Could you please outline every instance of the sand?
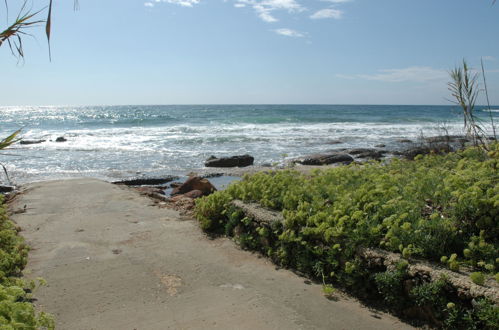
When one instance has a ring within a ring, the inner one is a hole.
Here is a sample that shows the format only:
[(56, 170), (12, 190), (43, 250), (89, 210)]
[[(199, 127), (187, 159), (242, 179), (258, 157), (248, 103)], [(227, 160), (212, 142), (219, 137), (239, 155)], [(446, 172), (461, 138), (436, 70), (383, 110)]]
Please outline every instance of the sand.
[(58, 329), (310, 329), (402, 329), (411, 327), (390, 315), (366, 308), (354, 299), (340, 293), (336, 301), (326, 299), (322, 294), (321, 285), (313, 284), (288, 270), (278, 269), (271, 262), (257, 254), (241, 250), (230, 240), (223, 238), (211, 240), (199, 228), (195, 220), (180, 217), (177, 212), (156, 206), (151, 200), (130, 189), (91, 179), (76, 179), (31, 184), (11, 203), (12, 219), (24, 229), (21, 233), (32, 248), (25, 273), (28, 278), (43, 277), (49, 284), (35, 292), (37, 308), (55, 315)]

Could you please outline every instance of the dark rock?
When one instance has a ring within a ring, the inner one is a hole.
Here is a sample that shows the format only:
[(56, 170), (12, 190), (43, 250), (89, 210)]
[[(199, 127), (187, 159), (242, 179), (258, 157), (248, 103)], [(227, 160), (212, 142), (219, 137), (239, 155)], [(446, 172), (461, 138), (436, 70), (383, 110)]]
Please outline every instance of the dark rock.
[(348, 155), (349, 154), (354, 155), (359, 158), (370, 159), (374, 159), (378, 160), (383, 157), (383, 156), (386, 152), (387, 151), (376, 150), (378, 149), (364, 148), (354, 148), (356, 149), (351, 149), (347, 150)]
[(369, 159), (373, 159), (378, 160), (382, 158), (386, 152), (382, 151), (374, 150), (370, 151), (368, 151), (358, 154), (357, 155), (358, 158)]
[(377, 148), (384, 148), (387, 146), (384, 144), (378, 144), (374, 146)]
[(421, 155), (425, 155), (431, 153), (431, 148), (427, 147), (413, 147), (415, 148), (411, 148), (400, 153), (402, 154), (405, 158), (413, 160), (416, 156)]
[(212, 156), (206, 160), (205, 165), (207, 167), (244, 167), (248, 166), (253, 165), (254, 159), (251, 155), (241, 155), (239, 156), (226, 157), (218, 158)]
[(382, 150), (373, 149), (367, 148), (356, 148), (354, 149), (348, 149), (346, 152), (351, 155), (355, 155), (357, 158), (361, 158), (378, 159), (382, 158), (386, 151)]
[(371, 154), (375, 155), (382, 154), (386, 153), (386, 151), (369, 148), (356, 148), (352, 149), (348, 149), (346, 152), (349, 154), (354, 155), (367, 155)]
[(203, 192), (200, 190), (192, 190), (184, 194), (183, 195), (183, 196), (194, 199), (199, 198), (203, 196)]
[(369, 152), (376, 149), (362, 148), (354, 148), (352, 149), (347, 149), (347, 153), (353, 155), (361, 154), (362, 153)]
[(178, 187), (173, 189), (171, 193), (172, 196), (176, 195), (185, 194), (191, 191), (196, 190), (201, 191), (203, 196), (208, 195), (216, 191), (216, 188), (212, 185), (208, 179), (205, 179), (198, 176), (193, 176), (188, 179), (185, 183)]
[(57, 142), (66, 142), (67, 140), (67, 139), (63, 137), (59, 137), (54, 141)]
[(453, 151), (452, 147), (447, 144), (440, 144), (430, 147), (428, 146), (414, 147), (404, 151), (401, 154), (406, 158), (412, 160), (418, 155), (423, 155), (433, 153), (439, 154), (451, 152)]
[(114, 184), (131, 186), (148, 185), (158, 185), (170, 182), (179, 178), (175, 176), (166, 176), (168, 177), (156, 178), (135, 178), (123, 180), (112, 182)]
[(295, 161), (297, 163), (304, 165), (325, 165), (337, 163), (349, 164), (355, 160), (349, 155), (345, 153), (333, 153), (331, 154), (318, 154), (306, 156), (302, 158)]
[(424, 138), (424, 141), (430, 143), (439, 143), (460, 142), (466, 142), (470, 141), (467, 137), (460, 135), (444, 135), (442, 136), (435, 136)]
[(331, 141), (327, 141), (326, 144), (332, 144), (330, 145), (335, 144), (342, 144), (343, 142), (344, 141), (336, 140), (329, 140)]
[(172, 188), (176, 188), (182, 185), (184, 183), (180, 182), (173, 182), (169, 185), (171, 189)]
[(413, 141), (408, 139), (399, 139), (397, 140), (396, 141), (396, 142), (403, 143), (413, 143)]
[[(224, 173), (210, 173), (203, 175), (200, 177), (205, 178), (209, 178), (220, 177), (224, 175)], [(194, 175), (190, 175), (188, 176), (192, 176)]]
[(11, 192), (16, 188), (13, 186), (0, 185), (0, 193), (4, 193)]
[(19, 142), (21, 143), (20, 144), (24, 145), (39, 144), (44, 142), (47, 140), (23, 140)]

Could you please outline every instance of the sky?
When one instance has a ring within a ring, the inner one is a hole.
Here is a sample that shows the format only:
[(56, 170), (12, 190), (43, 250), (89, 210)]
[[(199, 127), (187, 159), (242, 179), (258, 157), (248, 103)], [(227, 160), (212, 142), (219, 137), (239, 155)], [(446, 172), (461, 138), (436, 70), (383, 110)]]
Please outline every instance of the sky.
[[(491, 0), (79, 0), (79, 10), (75, 11), (72, 0), (54, 0), (51, 49), (52, 61), (48, 56), (48, 48), (43, 26), (30, 29), (31, 36), (23, 39), (25, 59), (21, 61), (12, 56), (5, 44), (0, 47), (0, 105), (97, 105), (154, 104), (451, 104), (448, 88), (449, 72), (464, 59), (478, 71), (483, 58), (491, 104), (499, 104), (499, 3), (493, 5)], [(18, 1), (10, 0), (8, 18), (4, 7), (0, 7), (0, 30), (4, 28), (16, 15)], [(34, 9), (43, 8), (49, 0), (32, 0), (29, 4)], [(482, 94), (478, 103), (486, 103)]]

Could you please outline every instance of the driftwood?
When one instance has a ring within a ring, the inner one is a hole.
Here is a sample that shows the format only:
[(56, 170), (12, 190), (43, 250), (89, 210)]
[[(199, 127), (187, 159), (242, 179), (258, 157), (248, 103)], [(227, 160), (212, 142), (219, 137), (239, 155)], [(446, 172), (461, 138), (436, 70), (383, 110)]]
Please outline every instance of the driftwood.
[[(472, 298), (485, 297), (499, 304), (499, 285), (493, 280), (488, 280), (483, 286), (473, 283), (469, 276), (471, 274), (464, 272), (455, 272), (444, 268), (439, 265), (425, 261), (410, 259), (407, 270), (409, 275), (413, 277), (418, 276), (424, 277), (431, 281), (436, 281), (440, 279), (444, 276), (449, 284), (456, 289), (458, 295), (464, 298)], [(283, 223), (284, 219), (281, 212), (266, 209), (255, 203), (246, 203), (239, 200), (235, 200), (231, 202), (233, 206), (243, 211), (247, 217), (260, 225), (265, 224), (270, 225), (276, 222)], [(363, 248), (357, 252), (358, 256), (365, 260), (369, 265), (384, 266), (388, 269), (394, 269), (403, 258), (401, 254), (389, 252), (384, 250)]]

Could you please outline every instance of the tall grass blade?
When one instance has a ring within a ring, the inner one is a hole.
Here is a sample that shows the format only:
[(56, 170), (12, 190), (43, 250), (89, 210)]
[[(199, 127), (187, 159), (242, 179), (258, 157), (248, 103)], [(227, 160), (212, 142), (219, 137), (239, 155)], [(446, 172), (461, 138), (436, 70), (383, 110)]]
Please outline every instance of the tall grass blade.
[(46, 25), (45, 27), (48, 45), (49, 57), (49, 61), (51, 61), (51, 47), (50, 43), (51, 29), (51, 25), (52, 7), (52, 0), (50, 0), (48, 10), (48, 15), (46, 21)]
[(494, 120), (492, 115), (490, 103), (489, 98), (487, 85), (484, 67), (483, 60), (483, 58), (481, 58), (481, 65), (482, 75), (484, 83), (484, 88), (486, 97), (487, 105), (491, 122), (494, 140), (498, 141), (497, 140), (497, 138), (496, 133)]

